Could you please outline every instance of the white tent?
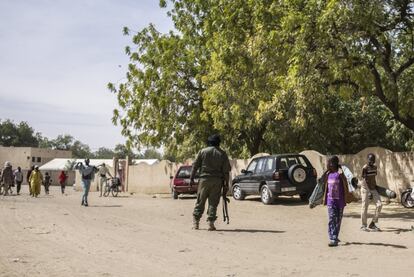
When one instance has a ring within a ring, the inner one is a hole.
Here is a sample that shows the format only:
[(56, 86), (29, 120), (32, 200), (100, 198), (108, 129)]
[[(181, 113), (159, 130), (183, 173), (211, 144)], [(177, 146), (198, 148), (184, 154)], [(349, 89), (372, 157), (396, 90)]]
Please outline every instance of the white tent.
[(132, 162), (134, 164), (145, 163), (149, 165), (153, 165), (158, 163), (160, 161), (157, 159), (133, 159)]

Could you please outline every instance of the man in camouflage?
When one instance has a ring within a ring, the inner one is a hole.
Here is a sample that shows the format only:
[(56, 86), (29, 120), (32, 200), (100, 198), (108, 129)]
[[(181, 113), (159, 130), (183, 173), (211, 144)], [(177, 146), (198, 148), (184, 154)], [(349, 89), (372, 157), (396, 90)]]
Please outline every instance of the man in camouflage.
[(217, 218), (216, 214), (221, 195), (223, 190), (223, 194), (228, 192), (229, 174), (231, 168), (227, 154), (219, 147), (221, 141), (219, 135), (213, 135), (209, 137), (207, 142), (208, 146), (199, 152), (193, 166), (190, 178), (190, 182), (193, 186), (195, 174), (199, 171), (199, 180), (197, 198), (193, 214), (193, 229), (199, 230), (199, 222), (205, 208), (205, 203), (208, 199), (208, 210), (207, 210), (209, 226), (208, 230), (212, 231), (216, 230), (214, 223)]

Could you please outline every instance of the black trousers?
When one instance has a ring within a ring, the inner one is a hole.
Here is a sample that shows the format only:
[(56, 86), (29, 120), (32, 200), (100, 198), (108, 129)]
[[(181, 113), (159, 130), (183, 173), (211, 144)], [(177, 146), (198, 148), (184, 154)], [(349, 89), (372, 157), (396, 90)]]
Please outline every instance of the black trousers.
[(22, 181), (18, 182), (16, 180), (17, 191), (18, 195), (20, 193)]

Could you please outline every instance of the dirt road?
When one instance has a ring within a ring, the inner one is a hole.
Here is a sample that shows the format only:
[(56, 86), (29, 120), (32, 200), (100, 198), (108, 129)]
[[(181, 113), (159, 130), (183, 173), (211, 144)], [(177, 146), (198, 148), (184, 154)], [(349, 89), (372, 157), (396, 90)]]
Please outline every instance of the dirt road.
[(174, 200), (165, 197), (137, 196), (124, 195), (117, 198), (99, 198), (97, 193), (92, 193), (89, 208), (80, 206), (80, 193), (69, 191), (67, 196), (61, 196), (56, 188), (52, 188), (51, 195), (34, 199), (25, 194), (18, 196), (0, 197), (0, 276), (319, 276), (408, 276), (413, 275), (414, 233), (410, 228), (414, 223), (414, 210), (409, 210), (390, 205), (384, 207), (384, 213), (379, 225), (384, 231), (379, 233), (367, 233), (359, 231), (359, 204), (354, 204), (346, 207), (341, 234), (341, 245), (336, 248), (327, 248), (327, 208), (319, 207), (311, 210), (297, 199), (286, 198), (278, 200), (275, 205), (265, 206), (255, 198), (243, 201), (230, 201), (230, 225), (223, 224), (220, 212), (216, 233), (206, 231), (207, 225), (203, 220), (199, 231), (191, 230), (191, 221), (194, 198)]

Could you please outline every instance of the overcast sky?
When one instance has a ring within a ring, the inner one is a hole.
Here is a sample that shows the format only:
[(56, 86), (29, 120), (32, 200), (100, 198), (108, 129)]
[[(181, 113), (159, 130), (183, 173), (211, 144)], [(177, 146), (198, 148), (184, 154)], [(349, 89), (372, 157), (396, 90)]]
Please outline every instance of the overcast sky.
[(139, 30), (153, 22), (159, 31), (166, 32), (172, 28), (171, 19), (166, 16), (166, 10), (158, 7), (158, 0), (0, 0), (0, 119), (11, 119), (16, 122), (27, 121), (35, 130), (50, 138), (54, 138), (60, 134), (69, 134), (89, 145), (94, 150), (101, 146), (112, 148), (118, 143), (124, 143), (126, 139), (121, 136), (119, 128), (111, 124), (112, 111), (117, 105), (116, 96), (106, 89), (107, 82), (117, 82), (123, 78), (127, 69), (128, 59), (124, 52), (124, 47), (129, 44), (131, 37), (122, 35), (122, 27), (127, 26), (134, 30)]

